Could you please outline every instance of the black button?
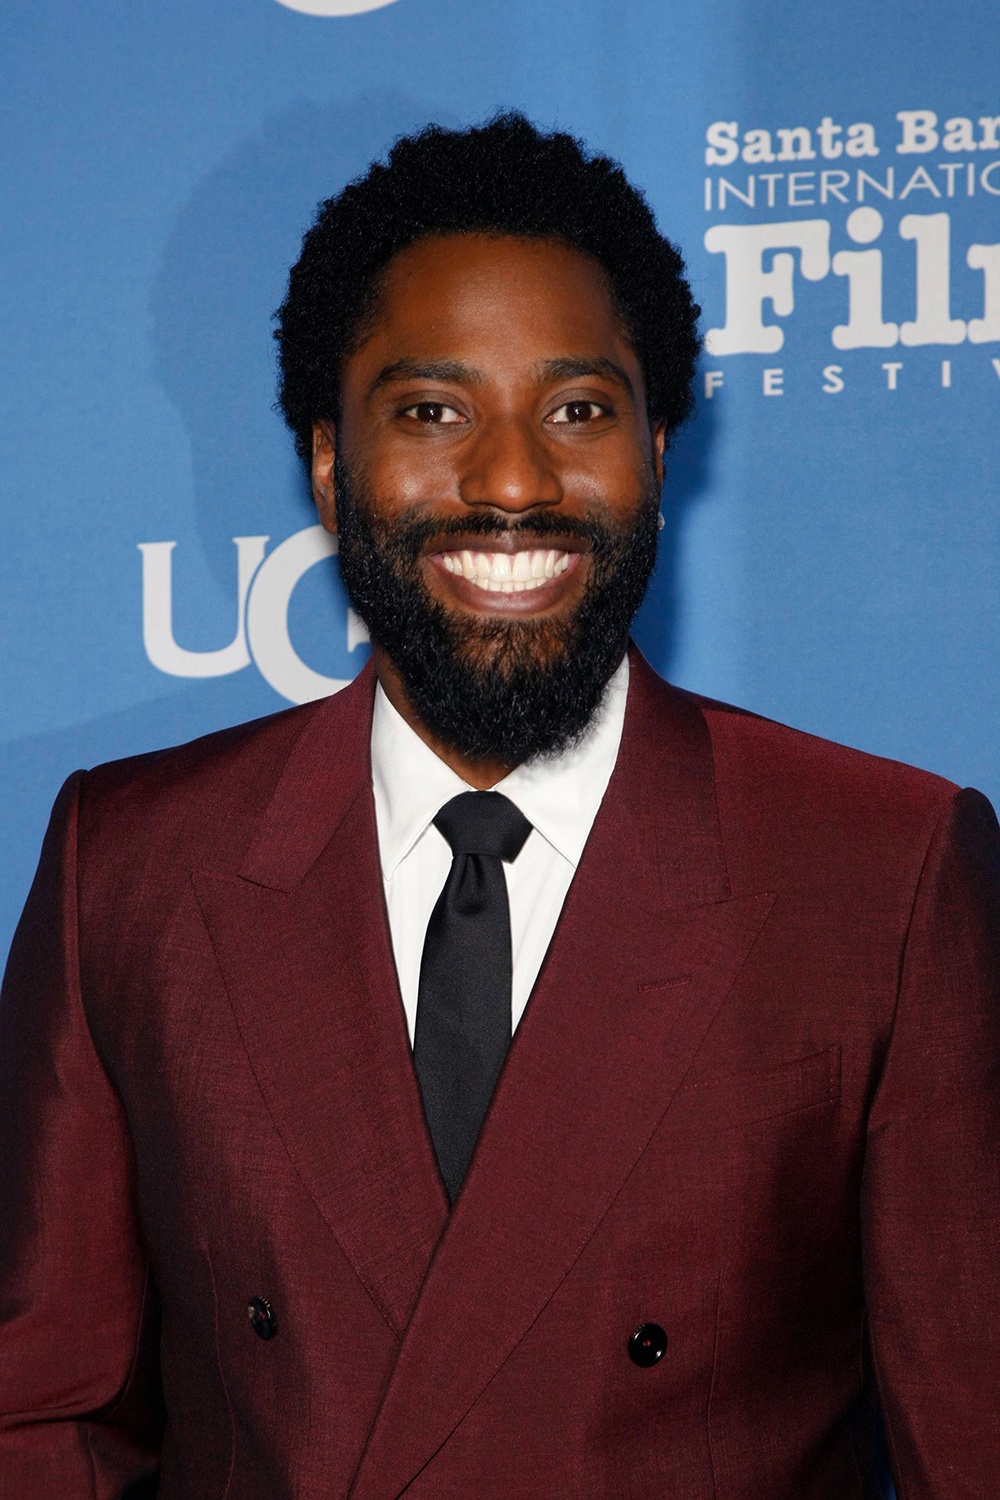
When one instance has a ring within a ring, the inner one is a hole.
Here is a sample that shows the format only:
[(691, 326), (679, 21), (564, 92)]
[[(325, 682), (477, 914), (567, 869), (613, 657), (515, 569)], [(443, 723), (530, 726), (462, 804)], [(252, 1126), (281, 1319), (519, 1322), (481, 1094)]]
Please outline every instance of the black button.
[(642, 1324), (633, 1334), (628, 1342), (628, 1355), (636, 1365), (643, 1368), (649, 1367), (658, 1362), (667, 1349), (667, 1336), (662, 1327), (652, 1322)]
[(249, 1320), (252, 1328), (259, 1337), (266, 1340), (271, 1338), (277, 1333), (277, 1322), (270, 1303), (264, 1297), (254, 1297), (249, 1300), (248, 1308)]

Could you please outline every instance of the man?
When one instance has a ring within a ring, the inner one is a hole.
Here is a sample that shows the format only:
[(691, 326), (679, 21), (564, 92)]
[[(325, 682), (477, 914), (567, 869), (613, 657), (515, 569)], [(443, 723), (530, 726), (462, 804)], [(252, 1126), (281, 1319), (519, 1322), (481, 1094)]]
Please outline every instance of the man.
[(2, 1010), (3, 1189), (0, 1489), (20, 1499), (151, 1494), (232, 1500), (667, 1496), (684, 1500), (837, 1500), (878, 1493), (866, 1446), (870, 1390), (878, 1384), (900, 1500), (970, 1500), (994, 1495), (1000, 1457), (998, 1283), (998, 827), (986, 800), (926, 774), (838, 747), (667, 686), (625, 641), (653, 565), (664, 448), (689, 405), (696, 320), (679, 259), (617, 167), (514, 115), (463, 133), (429, 128), (320, 209), (280, 313), (282, 399), (352, 601), (371, 629), (374, 661), (343, 694), (176, 749), (73, 776), (61, 795), (12, 956)]

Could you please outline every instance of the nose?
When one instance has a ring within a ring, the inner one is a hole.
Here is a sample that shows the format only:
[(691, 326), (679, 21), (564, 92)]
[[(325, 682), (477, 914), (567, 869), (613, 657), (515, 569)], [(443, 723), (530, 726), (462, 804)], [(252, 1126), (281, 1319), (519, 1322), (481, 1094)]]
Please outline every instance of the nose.
[(533, 507), (558, 505), (564, 496), (559, 474), (542, 436), (535, 431), (533, 423), (512, 415), (494, 418), (481, 429), (476, 441), (468, 451), (459, 486), (461, 500), (472, 508), (489, 506), (511, 513), (519, 513)]

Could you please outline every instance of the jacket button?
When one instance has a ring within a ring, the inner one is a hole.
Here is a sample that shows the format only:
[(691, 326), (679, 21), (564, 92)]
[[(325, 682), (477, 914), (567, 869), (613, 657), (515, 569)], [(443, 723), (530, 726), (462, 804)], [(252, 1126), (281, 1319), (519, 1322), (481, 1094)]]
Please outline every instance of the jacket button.
[(264, 1298), (255, 1296), (249, 1300), (248, 1311), (250, 1324), (256, 1334), (261, 1338), (266, 1340), (272, 1338), (277, 1332), (277, 1321), (270, 1303)]
[(628, 1342), (628, 1355), (637, 1366), (644, 1368), (649, 1367), (657, 1363), (666, 1351), (668, 1340), (664, 1329), (651, 1321), (641, 1325), (632, 1335)]

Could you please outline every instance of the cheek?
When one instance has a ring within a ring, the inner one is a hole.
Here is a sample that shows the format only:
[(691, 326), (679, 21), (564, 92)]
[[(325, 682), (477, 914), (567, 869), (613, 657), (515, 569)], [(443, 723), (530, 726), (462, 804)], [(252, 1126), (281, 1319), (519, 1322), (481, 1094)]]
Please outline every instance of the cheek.
[(411, 508), (458, 497), (459, 481), (453, 456), (432, 445), (411, 445), (394, 444), (390, 442), (375, 445), (364, 463), (367, 480), (379, 509)]
[(616, 521), (624, 521), (637, 513), (657, 483), (651, 460), (643, 456), (637, 448), (630, 446), (617, 452), (603, 455), (600, 463), (579, 461), (567, 466), (563, 474), (563, 489), (582, 503), (604, 511)]

